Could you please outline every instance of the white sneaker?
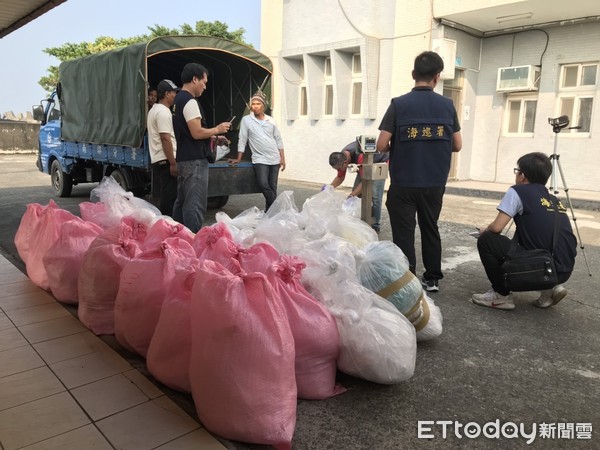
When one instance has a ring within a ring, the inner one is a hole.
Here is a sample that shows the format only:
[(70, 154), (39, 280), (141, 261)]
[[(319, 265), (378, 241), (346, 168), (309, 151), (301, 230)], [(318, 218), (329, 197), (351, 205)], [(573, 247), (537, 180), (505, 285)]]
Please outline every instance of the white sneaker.
[(497, 309), (510, 310), (515, 309), (515, 305), (513, 300), (509, 293), (509, 295), (504, 296), (496, 292), (492, 289), (482, 294), (473, 294), (471, 298), (471, 302), (479, 305)]
[(565, 298), (568, 292), (561, 284), (554, 286), (554, 288), (541, 291), (540, 297), (532, 303), (535, 306), (542, 308), (547, 308), (558, 304), (561, 300)]

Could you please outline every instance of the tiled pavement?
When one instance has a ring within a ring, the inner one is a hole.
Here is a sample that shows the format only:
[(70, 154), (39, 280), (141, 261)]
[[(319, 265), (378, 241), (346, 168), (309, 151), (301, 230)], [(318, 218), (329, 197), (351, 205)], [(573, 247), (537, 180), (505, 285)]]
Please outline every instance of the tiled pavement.
[(25, 449), (29, 450), (133, 449), (139, 450), (156, 449), (192, 449), (215, 450), (224, 448), (216, 439), (110, 347), (88, 330), (68, 311), (50, 295), (30, 282), (28, 278), (0, 255), (0, 450)]

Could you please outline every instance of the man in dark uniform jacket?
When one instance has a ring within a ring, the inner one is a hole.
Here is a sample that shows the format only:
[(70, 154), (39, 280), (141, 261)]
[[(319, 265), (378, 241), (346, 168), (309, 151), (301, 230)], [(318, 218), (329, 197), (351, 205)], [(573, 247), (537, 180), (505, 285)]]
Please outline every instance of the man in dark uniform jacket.
[[(545, 308), (555, 305), (567, 295), (567, 290), (561, 285), (569, 279), (574, 267), (577, 243), (565, 208), (557, 198), (549, 193), (545, 185), (553, 171), (550, 159), (545, 154), (535, 152), (524, 155), (517, 162), (518, 167), (514, 169), (516, 183), (507, 191), (498, 207), (498, 214), (494, 221), (481, 231), (477, 245), (481, 260), (487, 275), (492, 285), (491, 289), (485, 293), (472, 295), (471, 301), (479, 305), (500, 309), (514, 309), (515, 305), (509, 291), (504, 288), (501, 270), (502, 264), (511, 247), (512, 241), (506, 236), (500, 234), (512, 218), (516, 226), (515, 238), (518, 244), (517, 250), (545, 249), (553, 253), (559, 284), (552, 288), (542, 291), (540, 297), (533, 302), (536, 307)], [(558, 226), (556, 245), (553, 250), (555, 226)]]
[(437, 222), (442, 208), (442, 201), (449, 172), (452, 152), (460, 152), (462, 141), (457, 114), (452, 101), (434, 92), (444, 66), (443, 61), (436, 52), (426, 51), (416, 57), (412, 74), (415, 84), (411, 92), (393, 99), (380, 124), (377, 145), (377, 152), (390, 152), (390, 187), (387, 194), (386, 206), (389, 212), (393, 241), (408, 258), (410, 270), (416, 274), (416, 257), (414, 245), (416, 224), (415, 217), (417, 217), (421, 234), (423, 264), (426, 269), (420, 281), (428, 292), (439, 291), (438, 281), (443, 278), (441, 267), (441, 241)]
[(176, 157), (178, 178), (177, 183), (177, 196), (173, 209), (173, 218), (187, 227), (196, 234), (202, 227), (207, 207), (208, 183), (208, 165), (207, 154), (210, 149), (210, 137), (228, 132), (231, 126), (229, 122), (222, 123), (213, 128), (209, 128), (196, 99), (201, 96), (206, 89), (206, 85), (208, 81), (208, 72), (205, 67), (197, 63), (189, 63), (184, 66), (181, 76), (182, 87), (175, 97), (173, 123), (177, 146), (177, 153)]

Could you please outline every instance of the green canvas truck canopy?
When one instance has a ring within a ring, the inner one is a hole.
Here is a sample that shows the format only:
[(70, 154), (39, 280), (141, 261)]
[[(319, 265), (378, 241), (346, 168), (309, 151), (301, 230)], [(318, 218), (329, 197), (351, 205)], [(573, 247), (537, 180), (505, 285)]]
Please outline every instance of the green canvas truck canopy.
[(147, 106), (146, 101), (148, 87), (157, 85), (160, 80), (169, 79), (181, 87), (180, 75), (184, 65), (190, 62), (200, 63), (208, 69), (208, 85), (200, 100), (208, 122), (211, 126), (227, 120), (236, 115), (240, 119), (247, 109), (247, 102), (257, 89), (262, 89), (270, 101), (272, 64), (266, 56), (250, 47), (212, 36), (171, 36), (156, 38), (146, 43), (141, 43), (60, 63), (59, 69), (59, 82), (58, 91), (61, 105), (62, 135), (63, 140), (133, 147), (141, 147), (146, 127)]

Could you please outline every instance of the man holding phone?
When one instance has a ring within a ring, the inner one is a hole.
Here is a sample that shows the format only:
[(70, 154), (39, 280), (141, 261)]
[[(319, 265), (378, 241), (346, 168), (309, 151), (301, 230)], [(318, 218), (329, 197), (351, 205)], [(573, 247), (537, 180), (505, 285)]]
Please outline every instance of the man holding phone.
[(187, 227), (194, 233), (198, 232), (202, 227), (207, 207), (208, 185), (208, 154), (210, 150), (210, 137), (227, 133), (231, 126), (231, 122), (224, 122), (210, 129), (196, 99), (202, 95), (206, 89), (208, 80), (208, 72), (205, 67), (197, 63), (189, 63), (184, 66), (181, 76), (182, 87), (175, 97), (173, 125), (177, 144), (177, 153), (176, 157), (178, 178), (177, 187), (177, 196), (173, 209), (173, 218)]
[(238, 155), (236, 159), (230, 159), (229, 163), (236, 164), (240, 162), (248, 144), (252, 152), (252, 161), (258, 184), (265, 198), (265, 211), (268, 210), (277, 197), (277, 186), (279, 170), (285, 170), (285, 159), (283, 143), (280, 133), (272, 117), (265, 114), (267, 103), (265, 95), (259, 90), (252, 97), (250, 101), (250, 113), (241, 120), (238, 142)]

